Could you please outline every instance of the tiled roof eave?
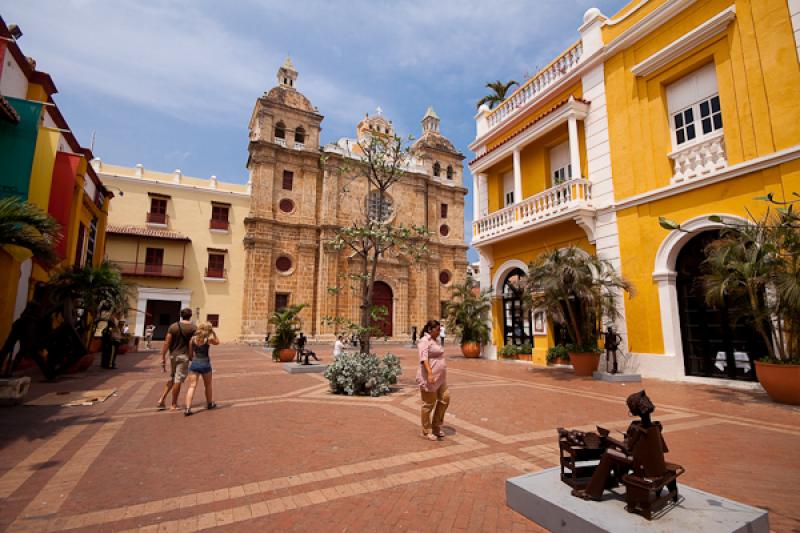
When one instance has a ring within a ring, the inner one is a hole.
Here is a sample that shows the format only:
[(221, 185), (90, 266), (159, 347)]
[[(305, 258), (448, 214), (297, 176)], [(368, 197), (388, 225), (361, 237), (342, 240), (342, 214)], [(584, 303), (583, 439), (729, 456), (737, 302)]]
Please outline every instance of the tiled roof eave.
[(21, 119), (19, 115), (15, 109), (11, 105), (6, 98), (0, 95), (0, 114), (2, 114), (3, 118), (15, 124), (19, 123)]
[(114, 235), (164, 240), (168, 240), (186, 242), (191, 242), (191, 238), (174, 231), (161, 229), (141, 227), (129, 225), (108, 225), (106, 233)]

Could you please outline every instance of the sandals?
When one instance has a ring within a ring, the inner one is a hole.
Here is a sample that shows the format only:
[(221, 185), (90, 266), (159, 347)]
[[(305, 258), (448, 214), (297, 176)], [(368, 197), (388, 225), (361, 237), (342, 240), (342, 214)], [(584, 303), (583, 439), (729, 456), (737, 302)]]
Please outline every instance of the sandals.
[(435, 435), (431, 433), (424, 433), (424, 432), (421, 434), (422, 438), (433, 441), (438, 441), (438, 437)]
[(433, 433), (437, 438), (443, 438), (446, 436), (443, 430), (439, 429), (440, 430), (434, 430)]
[(184, 412), (184, 416), (188, 416), (186, 417), (193, 415), (191, 408), (186, 408)]
[(163, 403), (158, 403), (156, 407), (158, 411), (162, 411), (166, 410), (166, 405)]
[(218, 407), (216, 403), (215, 402), (211, 402), (207, 404), (207, 409), (209, 410), (214, 409)]

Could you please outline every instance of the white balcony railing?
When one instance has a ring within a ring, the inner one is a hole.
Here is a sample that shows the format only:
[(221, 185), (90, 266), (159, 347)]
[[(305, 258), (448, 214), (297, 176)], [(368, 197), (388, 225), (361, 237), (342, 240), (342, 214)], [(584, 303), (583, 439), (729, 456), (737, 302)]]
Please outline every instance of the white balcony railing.
[(274, 139), (275, 143), (283, 147), (286, 147), (286, 141), (284, 138), (280, 138), (276, 137)]
[(528, 225), (552, 219), (576, 209), (591, 207), (591, 183), (585, 179), (572, 179), (533, 196), (526, 198), (521, 202), (492, 213), (485, 217), (479, 219), (473, 223), (473, 243), (477, 242), (510, 232)]
[(490, 129), (506, 120), (519, 108), (536, 97), (555, 82), (563, 77), (577, 66), (583, 52), (582, 42), (579, 41), (537, 74), (531, 78), (488, 115), (488, 124)]
[(711, 174), (727, 166), (727, 161), (723, 131), (719, 131), (719, 133), (689, 146), (680, 148), (669, 154), (669, 158), (673, 161), (673, 174), (672, 183), (680, 183)]

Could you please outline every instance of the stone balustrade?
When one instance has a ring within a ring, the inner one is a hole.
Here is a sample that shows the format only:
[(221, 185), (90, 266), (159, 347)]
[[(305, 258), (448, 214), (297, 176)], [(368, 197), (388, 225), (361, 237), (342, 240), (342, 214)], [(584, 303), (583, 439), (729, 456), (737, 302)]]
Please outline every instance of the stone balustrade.
[(718, 134), (688, 146), (680, 148), (669, 154), (669, 158), (673, 161), (673, 172), (672, 183), (679, 183), (689, 181), (696, 178), (711, 174), (726, 167), (727, 163), (724, 136), (720, 130)]
[(488, 124), (490, 129), (500, 124), (512, 116), (514, 112), (536, 97), (555, 82), (563, 77), (577, 66), (584, 50), (580, 40), (544, 69), (525, 83), (507, 99), (494, 109), (488, 117)]
[(511, 232), (522, 227), (551, 219), (579, 208), (591, 207), (591, 183), (585, 179), (572, 179), (523, 200), (523, 201), (494, 212), (473, 222), (473, 244), (493, 237)]

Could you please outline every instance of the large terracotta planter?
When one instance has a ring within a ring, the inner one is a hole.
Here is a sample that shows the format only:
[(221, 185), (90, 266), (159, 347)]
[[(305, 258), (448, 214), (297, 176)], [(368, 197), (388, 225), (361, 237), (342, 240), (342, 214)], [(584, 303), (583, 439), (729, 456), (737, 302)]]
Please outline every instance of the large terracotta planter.
[(278, 349), (277, 351), (278, 357), (280, 362), (291, 362), (295, 359), (297, 351), (289, 347), (284, 349)]
[(759, 381), (771, 399), (776, 402), (793, 405), (800, 405), (800, 365), (786, 364), (777, 364), (755, 361), (756, 373)]
[(481, 347), (479, 343), (463, 343), (461, 347), (462, 354), (467, 358), (476, 358), (480, 357)]
[(599, 366), (600, 354), (595, 352), (574, 353), (570, 352), (569, 355), (571, 363), (577, 376), (592, 376)]

